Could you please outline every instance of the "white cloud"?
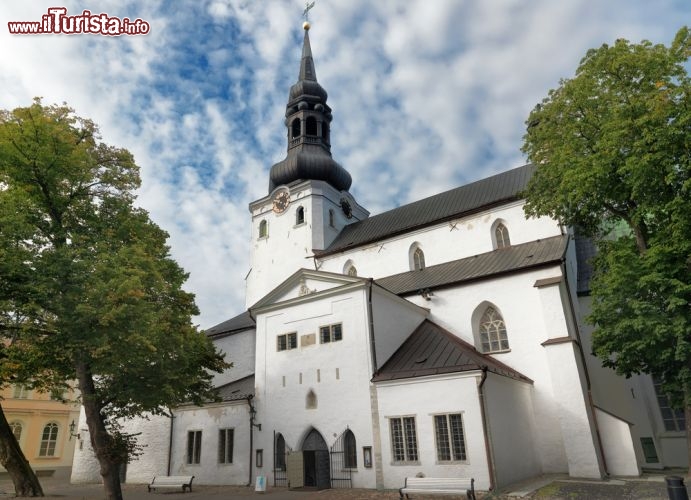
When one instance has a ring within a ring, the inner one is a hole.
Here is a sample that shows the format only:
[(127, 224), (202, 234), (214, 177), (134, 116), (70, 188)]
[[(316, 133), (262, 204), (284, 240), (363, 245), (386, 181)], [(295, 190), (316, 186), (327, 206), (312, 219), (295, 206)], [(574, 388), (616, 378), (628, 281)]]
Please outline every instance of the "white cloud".
[[(104, 1), (70, 0), (62, 3), (71, 15), (86, 9), (119, 17), (142, 18), (152, 25), (146, 36), (49, 35), (21, 36), (8, 34), (6, 22), (39, 20), (55, 2), (6, 0), (0, 4), (0, 108), (28, 105), (34, 96), (43, 96), (46, 103), (67, 101), (80, 114), (99, 122), (105, 142), (132, 150), (143, 171), (139, 202), (170, 235), (172, 254), (191, 275), (186, 288), (196, 293), (202, 313), (198, 321), (206, 328), (244, 309), (244, 279), (249, 267), (249, 201), (267, 193), (269, 167), (286, 154), (284, 112), (289, 87), (297, 78), (302, 37), (301, 0), (251, 0)], [(691, 5), (686, 2), (568, 0), (556, 1), (487, 0), (482, 2), (447, 0), (383, 0), (379, 2), (319, 0), (310, 14), (312, 44), (318, 78), (327, 91), (334, 116), (332, 139), (334, 157), (353, 175), (352, 193), (373, 213), (521, 164), (520, 148), (526, 114), (561, 78), (571, 76), (585, 50), (622, 37), (635, 41), (645, 38), (668, 45), (682, 20), (691, 18)]]

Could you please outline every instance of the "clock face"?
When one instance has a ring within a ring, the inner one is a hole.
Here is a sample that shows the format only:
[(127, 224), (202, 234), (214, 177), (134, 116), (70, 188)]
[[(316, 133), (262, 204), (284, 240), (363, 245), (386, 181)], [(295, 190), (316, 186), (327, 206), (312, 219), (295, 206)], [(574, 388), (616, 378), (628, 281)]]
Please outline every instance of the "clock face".
[(273, 211), (276, 213), (280, 213), (284, 212), (287, 208), (290, 202), (290, 194), (286, 191), (281, 191), (274, 196), (273, 201)]

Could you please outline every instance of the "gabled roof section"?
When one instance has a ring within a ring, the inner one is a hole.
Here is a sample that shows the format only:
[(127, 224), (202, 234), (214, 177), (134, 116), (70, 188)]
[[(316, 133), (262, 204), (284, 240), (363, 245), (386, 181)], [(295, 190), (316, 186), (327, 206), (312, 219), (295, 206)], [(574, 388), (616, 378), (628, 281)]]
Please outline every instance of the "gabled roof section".
[(431, 289), (525, 270), (561, 261), (564, 256), (568, 242), (568, 236), (562, 235), (500, 249), (470, 257), (427, 267), (422, 270), (409, 271), (375, 280), (378, 285), (398, 295), (414, 293), (427, 288)]
[(429, 320), (424, 320), (393, 355), (375, 374), (372, 380), (376, 382), (482, 370), (484, 366), (492, 373), (529, 383), (534, 383), (531, 379), (490, 356), (480, 353), (471, 345)]
[(255, 328), (255, 323), (247, 310), (245, 312), (205, 330), (205, 334), (210, 337), (224, 336)]
[[(368, 279), (329, 272), (312, 270), (302, 268), (298, 270), (280, 284), (256, 303), (249, 308), (251, 312), (257, 309), (276, 303), (298, 299), (309, 296), (318, 292), (322, 292), (326, 290), (332, 290), (350, 285), (361, 285)], [(317, 288), (313, 288), (315, 284), (319, 284)]]
[(529, 164), (405, 205), (346, 226), (327, 249), (315, 252), (316, 256), (328, 255), (377, 241), (416, 229), (465, 216), (504, 203), (520, 199), (521, 194), (536, 169), (533, 165)]
[(230, 401), (245, 400), (254, 396), (255, 379), (254, 374), (248, 376), (218, 387), (217, 388), (218, 393), (222, 401)]

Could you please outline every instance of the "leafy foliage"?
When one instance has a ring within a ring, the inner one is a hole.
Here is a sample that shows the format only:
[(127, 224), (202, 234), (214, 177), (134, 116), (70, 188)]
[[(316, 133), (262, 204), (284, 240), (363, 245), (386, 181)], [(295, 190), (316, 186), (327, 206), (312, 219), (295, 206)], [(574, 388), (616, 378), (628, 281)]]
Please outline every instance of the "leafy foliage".
[(193, 295), (181, 289), (188, 275), (171, 259), (166, 241), (168, 235), (151, 221), (147, 213), (134, 205), (134, 190), (140, 186), (139, 169), (128, 151), (101, 143), (97, 127), (92, 121), (78, 117), (67, 106), (44, 106), (38, 98), (30, 107), (0, 112), (0, 334), (13, 342), (4, 349), (5, 357), (0, 365), (0, 383), (12, 377), (48, 391), (72, 379), (77, 379), (98, 459), (113, 460), (113, 448), (135, 450), (129, 439), (120, 433), (115, 419), (148, 413), (165, 413), (169, 407), (188, 401), (199, 403), (215, 398), (211, 374), (229, 366), (208, 339), (191, 324), (191, 316), (198, 313)]
[[(669, 47), (644, 41), (637, 45), (618, 39), (613, 46), (605, 45), (587, 52), (572, 79), (563, 80), (529, 115), (523, 150), (538, 168), (527, 190), (526, 215), (549, 215), (597, 239), (599, 253), (594, 263), (595, 278), (592, 283), (593, 309), (589, 320), (597, 326), (593, 336), (593, 349), (604, 362), (626, 376), (644, 371), (658, 377), (678, 405), (691, 406), (691, 222), (691, 82), (686, 70), (691, 52), (691, 33), (686, 26), (679, 31)], [(612, 230), (624, 226), (623, 234)]]

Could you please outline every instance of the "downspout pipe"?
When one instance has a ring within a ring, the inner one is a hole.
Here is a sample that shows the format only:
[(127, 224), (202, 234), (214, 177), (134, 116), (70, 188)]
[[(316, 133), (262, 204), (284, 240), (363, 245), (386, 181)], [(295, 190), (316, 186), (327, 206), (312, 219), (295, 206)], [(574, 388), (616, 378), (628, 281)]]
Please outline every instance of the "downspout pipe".
[(171, 409), (169, 417), (170, 421), (169, 438), (169, 444), (167, 462), (167, 475), (169, 476), (171, 475), (172, 455), (173, 442), (174, 432), (174, 421), (175, 415)]
[(369, 324), (370, 338), (370, 346), (372, 361), (372, 373), (376, 373), (378, 369), (377, 361), (376, 356), (376, 347), (374, 335), (373, 305), (373, 301), (372, 298), (373, 294), (372, 290), (373, 284), (373, 278), (368, 278), (368, 296), (367, 311)]
[(253, 395), (249, 395), (247, 398), (247, 403), (248, 405), (250, 418), (249, 419), (249, 431), (250, 429), (249, 438), (250, 443), (249, 450), (249, 473), (248, 486), (252, 487), (253, 469), (253, 438), (254, 418), (254, 414), (255, 410), (252, 404)]
[(489, 491), (494, 491), (496, 482), (495, 475), (494, 459), (492, 451), (487, 420), (486, 401), (484, 390), (484, 386), (487, 376), (488, 367), (484, 364), (481, 369), (482, 373), (480, 382), (478, 385), (478, 393), (483, 431), (489, 476), (490, 483), (489, 487)]

